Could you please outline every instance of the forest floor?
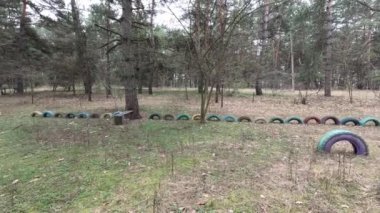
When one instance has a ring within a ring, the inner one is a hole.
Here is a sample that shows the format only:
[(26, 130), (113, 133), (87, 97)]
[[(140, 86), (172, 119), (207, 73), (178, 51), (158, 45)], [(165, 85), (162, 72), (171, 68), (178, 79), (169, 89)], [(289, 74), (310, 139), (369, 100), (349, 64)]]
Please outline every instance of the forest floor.
[[(182, 113), (195, 114), (199, 111), (199, 96), (193, 91), (189, 91), (189, 101), (185, 97), (184, 91), (160, 89), (153, 96), (143, 95), (139, 97), (143, 119), (120, 126), (114, 126), (111, 120), (99, 119), (55, 119), (31, 118), (30, 113), (36, 110), (52, 110), (58, 112), (85, 111), (101, 113), (123, 109), (122, 93), (119, 98), (105, 99), (103, 95), (95, 95), (93, 102), (89, 103), (84, 96), (73, 97), (66, 93), (57, 93), (55, 97), (49, 92), (38, 92), (33, 105), (29, 96), (0, 96), (0, 210), (7, 212), (51, 212), (55, 211), (76, 212), (269, 212), (380, 212), (380, 127), (362, 127), (322, 125), (294, 125), (212, 122), (202, 125), (194, 121), (160, 121), (148, 120), (147, 116), (153, 112), (178, 114)], [(369, 115), (380, 117), (380, 98), (370, 91), (354, 91), (354, 103), (350, 104), (346, 92), (342, 91), (333, 92), (333, 97), (327, 98), (316, 92), (310, 92), (307, 105), (298, 104), (298, 92), (282, 91), (266, 91), (266, 96), (252, 98), (250, 89), (232, 93), (226, 92), (223, 108), (213, 103), (210, 108), (210, 113), (269, 118), (273, 116), (289, 117), (295, 115), (303, 117), (313, 115), (321, 117), (326, 115), (363, 117)], [(348, 129), (364, 138), (369, 146), (369, 157), (356, 157), (351, 154), (352, 148), (347, 144), (338, 146), (332, 155), (316, 153), (316, 146), (320, 137), (326, 132), (336, 128)]]

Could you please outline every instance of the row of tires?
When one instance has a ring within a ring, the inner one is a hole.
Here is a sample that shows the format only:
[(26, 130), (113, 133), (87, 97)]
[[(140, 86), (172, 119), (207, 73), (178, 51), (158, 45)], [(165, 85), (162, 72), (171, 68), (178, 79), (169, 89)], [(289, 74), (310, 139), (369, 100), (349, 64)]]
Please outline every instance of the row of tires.
[(76, 113), (72, 112), (66, 113), (57, 112), (47, 111), (42, 112), (38, 111), (36, 111), (31, 114), (32, 117), (57, 118), (62, 118), (73, 119), (78, 118), (82, 119), (93, 118), (100, 118), (109, 119), (121, 113), (121, 112), (106, 113), (102, 114), (85, 112), (80, 112)]
[(354, 152), (355, 155), (365, 155), (363, 156), (369, 155), (369, 152), (368, 147), (364, 139), (350, 131), (346, 130), (336, 129), (337, 130), (332, 130), (323, 135), (318, 144), (317, 149), (318, 151), (323, 152), (330, 153), (331, 150), (334, 144), (335, 144), (342, 141), (347, 141), (352, 145)]
[[(330, 121), (336, 125), (345, 125), (352, 124), (356, 126), (365, 126), (372, 122), (376, 126), (380, 126), (380, 120), (374, 117), (369, 116), (359, 120), (353, 117), (346, 117), (339, 119), (333, 116), (326, 116), (321, 119), (315, 116), (307, 117), (303, 119), (297, 116), (293, 116), (285, 119), (280, 117), (273, 117), (268, 120), (264, 118), (260, 117), (253, 120), (247, 116), (236, 117), (232, 115), (225, 115), (223, 116), (214, 114), (206, 115), (206, 121), (215, 121), (238, 122), (252, 122), (261, 124), (266, 123), (278, 123), (282, 124), (286, 123), (288, 124), (292, 123), (303, 124), (308, 124), (313, 121), (317, 124), (326, 124)], [(176, 116), (169, 114), (162, 115), (158, 113), (154, 113), (149, 116), (149, 119), (156, 120), (200, 120), (202, 115), (198, 114), (191, 116), (187, 114), (180, 114)]]

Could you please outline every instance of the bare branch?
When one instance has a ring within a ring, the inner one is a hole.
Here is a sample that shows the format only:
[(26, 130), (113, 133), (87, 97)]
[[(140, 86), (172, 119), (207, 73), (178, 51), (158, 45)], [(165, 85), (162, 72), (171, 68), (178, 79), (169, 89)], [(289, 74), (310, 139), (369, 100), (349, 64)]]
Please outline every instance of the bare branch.
[(110, 32), (114, 34), (119, 35), (121, 37), (123, 37), (121, 34), (110, 29), (108, 29), (104, 27), (97, 24), (95, 24), (95, 26), (108, 32)]
[(367, 3), (363, 1), (357, 0), (355, 1), (360, 4), (361, 4), (361, 5), (366, 7), (370, 10), (376, 12), (380, 12), (380, 8), (375, 8), (371, 6)]

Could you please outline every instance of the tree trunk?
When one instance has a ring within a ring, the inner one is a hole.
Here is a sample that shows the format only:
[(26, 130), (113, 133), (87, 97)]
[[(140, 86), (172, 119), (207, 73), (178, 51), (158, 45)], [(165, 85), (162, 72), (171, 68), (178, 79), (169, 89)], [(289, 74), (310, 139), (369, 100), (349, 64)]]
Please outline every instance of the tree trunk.
[[(20, 51), (20, 55), (22, 56), (22, 61), (24, 61), (27, 57), (26, 53), (27, 49), (27, 39), (26, 41), (27, 34), (26, 36), (27, 18), (26, 20), (27, 13), (26, 9), (27, 9), (28, 0), (22, 0), (22, 11), (20, 19), (20, 30), (19, 35), (17, 39), (18, 46)], [(16, 80), (16, 91), (19, 95), (24, 93), (24, 74), (22, 73), (17, 75)]]
[(132, 57), (131, 39), (132, 37), (132, 0), (121, 0), (122, 6), (121, 31), (123, 37), (121, 45), (123, 58), (125, 64), (123, 68), (124, 70), (123, 76), (125, 92), (125, 109), (133, 111), (129, 116), (130, 119), (140, 119), (141, 117), (139, 110), (139, 106), (136, 89), (136, 74), (134, 68), (133, 70)]
[[(106, 65), (105, 81), (106, 97), (107, 98), (112, 95), (111, 80), (111, 65), (110, 56), (109, 54), (111, 46), (110, 45), (111, 31), (107, 31), (107, 40)], [(110, 24), (110, 20), (108, 17), (109, 14), (111, 10), (110, 2), (108, 1), (106, 1), (107, 7), (107, 19), (106, 28), (109, 30), (111, 28)]]
[(333, 19), (332, 12), (332, 1), (334, 0), (326, 0), (326, 16), (324, 22), (325, 20), (325, 30), (326, 34), (325, 53), (323, 62), (324, 62), (325, 77), (324, 88), (324, 94), (327, 98), (331, 96), (332, 76), (332, 66), (331, 62), (332, 52), (332, 23)]
[(295, 79), (294, 64), (294, 60), (293, 43), (293, 39), (292, 32), (290, 32), (290, 46), (291, 62), (291, 78), (292, 90), (295, 91)]
[(151, 3), (151, 7), (150, 26), (150, 42), (151, 46), (150, 59), (152, 65), (151, 70), (150, 68), (151, 73), (149, 73), (149, 80), (148, 84), (149, 88), (148, 89), (148, 94), (151, 95), (153, 94), (153, 81), (154, 75), (156, 68), (155, 52), (156, 48), (154, 34), (154, 23), (153, 23), (155, 11), (155, 0), (152, 0)]

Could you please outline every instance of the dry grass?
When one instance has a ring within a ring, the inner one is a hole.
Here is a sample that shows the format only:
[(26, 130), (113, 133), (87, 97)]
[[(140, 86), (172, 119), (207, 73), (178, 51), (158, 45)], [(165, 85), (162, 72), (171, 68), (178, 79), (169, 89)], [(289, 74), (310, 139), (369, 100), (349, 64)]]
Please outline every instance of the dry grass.
[[(378, 127), (342, 127), (361, 135), (369, 145), (370, 157), (358, 158), (346, 153), (353, 151), (349, 145), (340, 145), (334, 148), (334, 154), (328, 155), (315, 152), (316, 143), (324, 133), (337, 127), (328, 125), (305, 125), (251, 124), (224, 124), (228, 125), (243, 125), (244, 128), (236, 140), (222, 140), (203, 143), (195, 148), (199, 150), (204, 150), (209, 156), (190, 171), (182, 173), (176, 173), (171, 177), (163, 179), (157, 186), (153, 196), (155, 203), (153, 208), (157, 212), (180, 211), (191, 212), (195, 210), (225, 212), (232, 210), (246, 212), (380, 212), (380, 132)], [(268, 117), (276, 116), (289, 117), (295, 115), (303, 117), (314, 115), (321, 117), (326, 115), (363, 117), (369, 115), (380, 117), (380, 102), (371, 91), (354, 91), (354, 104), (349, 104), (348, 92), (344, 91), (335, 91), (330, 99), (312, 92), (307, 105), (295, 104), (293, 100), (297, 98), (297, 92), (279, 91), (274, 95), (255, 97), (254, 103), (250, 96), (251, 90), (241, 90), (239, 97), (225, 97), (224, 107), (220, 108), (218, 104), (212, 103), (210, 113), (245, 115), (252, 117)], [(48, 109), (59, 111), (72, 110), (75, 105), (79, 111), (103, 112), (123, 108), (123, 99), (106, 99), (98, 94), (91, 103), (86, 102), (84, 97), (76, 98), (59, 96), (55, 98), (42, 94), (35, 105), (30, 105), (30, 97), (0, 97), (0, 110), (4, 116), (12, 116), (20, 112)], [(185, 100), (185, 95), (177, 91), (168, 92), (163, 90), (158, 95), (150, 96), (144, 95), (139, 98), (145, 119), (150, 112), (172, 113), (176, 114), (185, 112), (191, 114), (199, 113), (198, 98), (193, 92), (189, 100)], [(116, 193), (116, 200), (111, 205), (123, 206), (122, 202), (128, 202), (125, 190), (121, 185)], [(94, 209), (100, 212), (108, 210), (107, 206)], [(265, 135), (256, 135), (251, 132), (260, 132)]]

